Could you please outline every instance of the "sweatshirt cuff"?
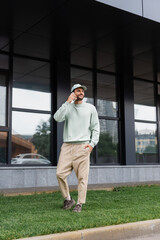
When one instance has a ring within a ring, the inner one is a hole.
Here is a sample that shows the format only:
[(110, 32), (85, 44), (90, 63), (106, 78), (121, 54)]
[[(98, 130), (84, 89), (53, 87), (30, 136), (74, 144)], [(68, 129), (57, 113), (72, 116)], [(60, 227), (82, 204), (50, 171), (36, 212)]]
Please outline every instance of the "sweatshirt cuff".
[(89, 143), (90, 147), (91, 145), (93, 149), (94, 147), (95, 146), (93, 142)]
[(67, 105), (71, 104), (70, 103), (66, 101), (64, 104)]

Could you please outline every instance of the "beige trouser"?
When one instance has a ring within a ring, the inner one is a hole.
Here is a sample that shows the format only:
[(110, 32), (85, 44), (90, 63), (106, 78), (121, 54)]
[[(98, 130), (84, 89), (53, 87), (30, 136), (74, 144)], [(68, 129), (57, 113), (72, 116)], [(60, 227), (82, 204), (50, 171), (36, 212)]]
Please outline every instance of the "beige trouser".
[(63, 143), (62, 145), (57, 168), (57, 173), (56, 173), (60, 188), (62, 195), (64, 198), (68, 197), (69, 193), (69, 188), (66, 177), (70, 174), (74, 168), (78, 181), (78, 203), (84, 203), (86, 202), (86, 198), (88, 179), (90, 160), (90, 152), (88, 146), (85, 150), (84, 147), (86, 143), (81, 144), (77, 144)]

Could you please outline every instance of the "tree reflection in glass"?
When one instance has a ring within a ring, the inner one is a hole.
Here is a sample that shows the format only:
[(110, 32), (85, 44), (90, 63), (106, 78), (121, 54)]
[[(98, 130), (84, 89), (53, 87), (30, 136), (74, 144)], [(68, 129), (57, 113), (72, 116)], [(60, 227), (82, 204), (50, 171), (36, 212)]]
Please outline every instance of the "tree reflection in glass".
[(111, 120), (107, 120), (101, 119), (100, 122), (100, 139), (98, 145), (98, 163), (118, 163), (118, 136), (117, 121)]
[(13, 119), (12, 142), (12, 164), (50, 164), (50, 120), (51, 118), (49, 114), (43, 114), (19, 112), (13, 111)]

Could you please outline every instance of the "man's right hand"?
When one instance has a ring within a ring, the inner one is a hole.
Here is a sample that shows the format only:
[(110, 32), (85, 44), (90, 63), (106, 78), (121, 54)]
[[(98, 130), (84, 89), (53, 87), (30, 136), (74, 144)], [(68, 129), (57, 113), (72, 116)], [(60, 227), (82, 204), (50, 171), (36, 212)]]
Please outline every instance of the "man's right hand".
[(71, 103), (71, 102), (76, 100), (77, 99), (77, 95), (76, 97), (75, 93), (71, 93), (67, 100), (67, 102)]

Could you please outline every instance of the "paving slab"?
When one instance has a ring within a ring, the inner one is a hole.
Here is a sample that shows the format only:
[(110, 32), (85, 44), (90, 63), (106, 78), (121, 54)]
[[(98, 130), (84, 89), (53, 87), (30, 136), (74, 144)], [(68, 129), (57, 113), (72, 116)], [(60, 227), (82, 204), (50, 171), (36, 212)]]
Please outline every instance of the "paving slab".
[(151, 234), (153, 235), (141, 237), (129, 239), (132, 240), (160, 240), (160, 234)]

